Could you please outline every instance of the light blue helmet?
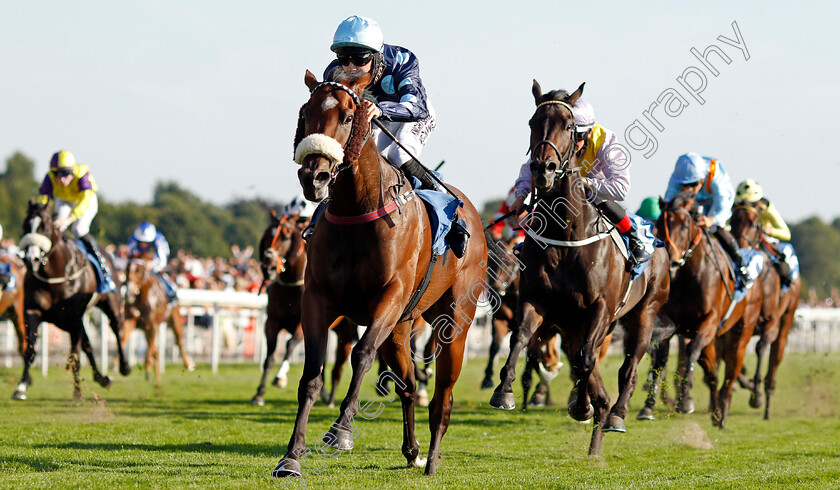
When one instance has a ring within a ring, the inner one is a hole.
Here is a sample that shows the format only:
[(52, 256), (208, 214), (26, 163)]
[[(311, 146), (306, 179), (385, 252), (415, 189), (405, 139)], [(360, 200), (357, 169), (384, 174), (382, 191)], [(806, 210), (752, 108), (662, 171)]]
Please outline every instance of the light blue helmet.
[(709, 170), (709, 161), (696, 153), (688, 153), (679, 157), (676, 163), (673, 175), (674, 180), (679, 184), (686, 184), (695, 183), (705, 178)]
[(300, 195), (294, 197), (283, 209), (284, 213), (288, 215), (296, 215), (302, 218), (311, 218), (318, 205), (307, 200), (301, 193)]
[(137, 241), (145, 243), (151, 243), (155, 241), (157, 235), (157, 231), (155, 227), (152, 223), (148, 222), (141, 222), (136, 228), (133, 234), (133, 236)]
[(382, 52), (384, 45), (384, 37), (378, 23), (372, 19), (366, 17), (356, 16), (351, 16), (341, 22), (336, 30), (333, 41), (330, 49), (334, 52), (341, 48), (352, 47), (369, 49), (378, 52)]

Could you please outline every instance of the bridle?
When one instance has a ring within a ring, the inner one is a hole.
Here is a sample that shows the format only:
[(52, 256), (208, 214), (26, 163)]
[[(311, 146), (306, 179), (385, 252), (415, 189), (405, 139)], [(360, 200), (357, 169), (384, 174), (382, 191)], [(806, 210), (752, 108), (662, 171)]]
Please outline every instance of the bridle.
[[(361, 100), (355, 92), (347, 86), (337, 82), (325, 81), (317, 85), (312, 89), (310, 99), (312, 95), (322, 87), (327, 87), (337, 89), (345, 92), (350, 96), (357, 108), (361, 106)], [(345, 158), (341, 161), (332, 161), (330, 168), (330, 178), (333, 182), (338, 174), (343, 171), (352, 167), (352, 162)], [(349, 144), (353, 139), (355, 125), (351, 125), (350, 133), (343, 147), (344, 152), (346, 152)], [(370, 132), (367, 133), (365, 140), (370, 136)]]
[[(580, 168), (566, 169), (572, 158), (577, 141), (576, 134), (576, 126), (574, 122), (563, 131), (571, 132), (570, 142), (566, 152), (563, 155), (552, 140), (544, 139), (538, 142), (529, 150), (532, 156), (543, 145), (547, 145), (553, 149), (560, 162), (555, 162), (557, 167), (554, 172), (560, 178), (580, 171)], [(536, 107), (534, 117), (541, 107), (548, 105), (560, 105), (568, 109), (574, 119), (572, 106), (565, 102), (560, 100), (549, 100), (541, 103)], [(546, 160), (542, 161), (547, 167), (551, 160)], [(540, 162), (532, 160), (532, 164)]]
[[(49, 284), (60, 284), (78, 279), (85, 271), (85, 265), (84, 260), (80, 267), (72, 273), (57, 277), (48, 277), (41, 274), (41, 269), (47, 265), (49, 258), (55, 251), (55, 244), (47, 237), (35, 231), (31, 231), (23, 236), (39, 235), (49, 241), (50, 245), (49, 250), (44, 250), (39, 246), (40, 256), (36, 258), (31, 256), (27, 262), (31, 269), (33, 276), (40, 281)], [(45, 221), (39, 216), (33, 216), (30, 220), (30, 229), (37, 230)], [(76, 255), (70, 252), (70, 260), (67, 265), (72, 266), (76, 263)]]
[(757, 232), (754, 239), (751, 241), (747, 241), (746, 236), (742, 235), (737, 236), (733, 235), (736, 240), (740, 237), (744, 238), (749, 248), (758, 249), (763, 240), (763, 231), (760, 225), (758, 210), (753, 206), (744, 204), (733, 207), (733, 212), (742, 209), (747, 211), (756, 218), (749, 228), (755, 228)]
[[(692, 236), (692, 229), (696, 226), (689, 212), (681, 208), (676, 208), (671, 212), (679, 213), (683, 213), (687, 216), (689, 225), (689, 239), (686, 244), (685, 248), (676, 260), (672, 260), (671, 264), (673, 268), (678, 268), (682, 267), (693, 252), (694, 248), (699, 244), (702, 238), (703, 234), (699, 227), (696, 235)], [(669, 211), (665, 210), (662, 213), (663, 226), (665, 233), (665, 242), (676, 255), (679, 251), (671, 239), (670, 234), (667, 215)]]

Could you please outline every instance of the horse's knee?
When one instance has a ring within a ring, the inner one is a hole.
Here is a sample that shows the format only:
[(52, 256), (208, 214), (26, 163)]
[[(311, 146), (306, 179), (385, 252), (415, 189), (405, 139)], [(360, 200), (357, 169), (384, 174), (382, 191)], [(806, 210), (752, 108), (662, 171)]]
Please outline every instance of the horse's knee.
[(592, 371), (596, 363), (596, 356), (591, 348), (584, 348), (577, 353), (572, 363), (572, 369), (577, 377), (580, 377)]

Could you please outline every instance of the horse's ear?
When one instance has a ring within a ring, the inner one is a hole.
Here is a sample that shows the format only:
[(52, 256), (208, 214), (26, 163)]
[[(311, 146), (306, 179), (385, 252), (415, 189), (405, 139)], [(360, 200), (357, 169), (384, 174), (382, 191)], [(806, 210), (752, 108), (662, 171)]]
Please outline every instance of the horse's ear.
[(584, 88), (585, 82), (583, 82), (574, 93), (571, 94), (568, 99), (568, 101), (572, 106), (579, 99), (583, 92)]
[(535, 100), (535, 105), (539, 105), (540, 102), (542, 97), (542, 92), (540, 84), (538, 83), (536, 79), (533, 79), (532, 92), (533, 95)]
[(309, 88), (310, 92), (317, 86), (319, 82), (317, 80), (315, 76), (312, 72), (307, 69), (305, 74), (304, 81), (307, 87)]
[(273, 209), (270, 210), (270, 215), (272, 219), (277, 219), (276, 211)]
[(663, 196), (659, 196), (659, 204), (660, 210), (661, 210), (665, 209), (666, 203), (666, 201), (661, 197)]

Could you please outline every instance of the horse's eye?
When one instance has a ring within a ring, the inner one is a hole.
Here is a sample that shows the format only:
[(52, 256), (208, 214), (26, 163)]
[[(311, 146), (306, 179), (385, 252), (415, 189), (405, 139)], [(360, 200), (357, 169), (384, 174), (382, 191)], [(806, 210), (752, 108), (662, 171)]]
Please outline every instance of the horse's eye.
[(343, 124), (349, 124), (352, 122), (353, 118), (353, 114), (351, 113), (349, 113), (345, 118), (343, 122)]

